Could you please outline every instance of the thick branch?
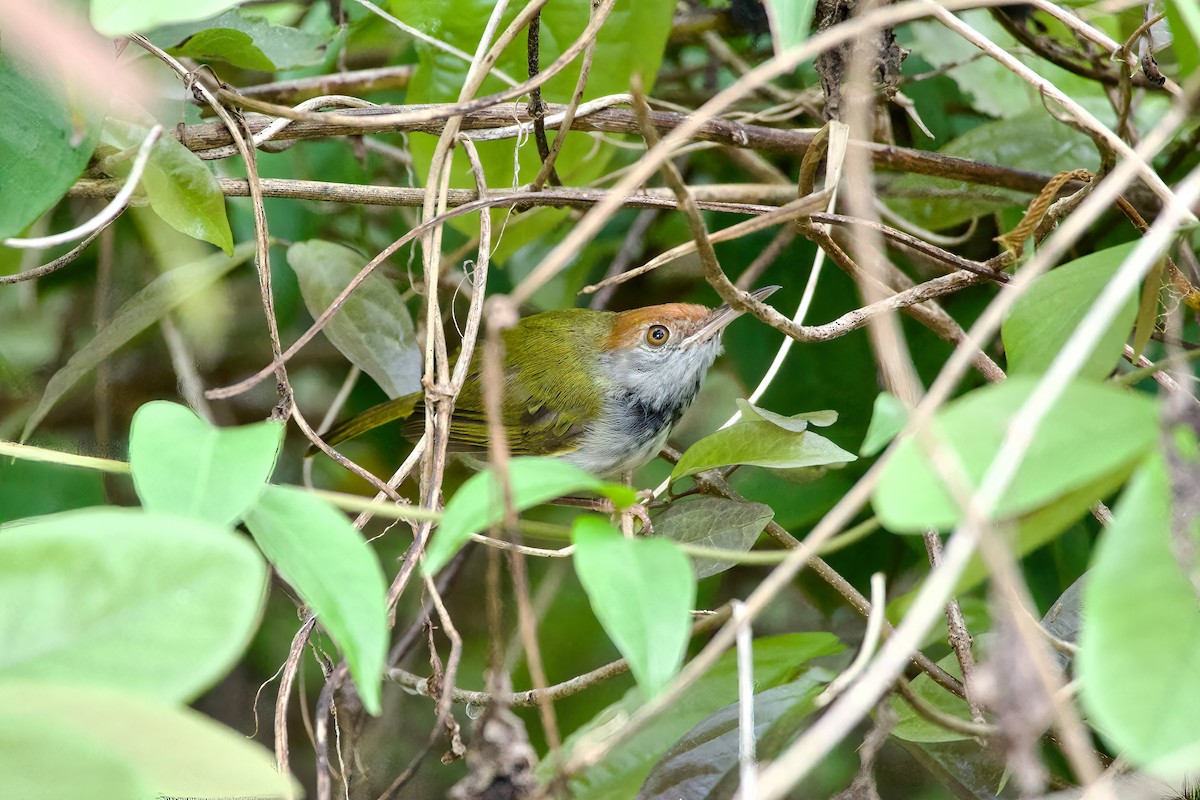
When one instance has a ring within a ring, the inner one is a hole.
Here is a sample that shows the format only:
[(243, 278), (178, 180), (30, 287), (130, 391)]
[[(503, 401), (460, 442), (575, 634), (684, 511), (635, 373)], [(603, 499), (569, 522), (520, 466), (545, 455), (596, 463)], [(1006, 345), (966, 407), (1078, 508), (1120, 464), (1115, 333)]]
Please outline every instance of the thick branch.
[[(875, 143), (852, 141), (850, 147), (867, 151), (877, 169), (928, 175), (1033, 193), (1038, 193), (1053, 176), (938, 153)], [(274, 141), (294, 139), (317, 139), (335, 136), (404, 131), (418, 131), (437, 135), (445, 125), (443, 120), (420, 121), (402, 126), (391, 124), (372, 125), (371, 117), (403, 111), (424, 111), (442, 108), (434, 105), (413, 105), (338, 110), (339, 117), (362, 117), (362, 124), (353, 126), (327, 123), (312, 119), (313, 115), (294, 122), (274, 137)], [(702, 124), (694, 139), (749, 149), (803, 154), (816, 134), (814, 130), (774, 128), (715, 119)], [(637, 121), (632, 109), (604, 108), (572, 120), (572, 130), (618, 133), (639, 133)], [(526, 109), (503, 105), (468, 112), (462, 115), (461, 130), (479, 130), (511, 126), (516, 122), (532, 124), (533, 119)], [(227, 131), (214, 122), (184, 127), (175, 134), (188, 149), (198, 152), (228, 145), (231, 141)], [(688, 119), (686, 114), (663, 111), (650, 111), (649, 122), (661, 136), (670, 132)], [(247, 125), (254, 134), (266, 127), (274, 118), (247, 113)], [(550, 115), (565, 111), (566, 106), (548, 103), (545, 114)], [(1079, 186), (1067, 186), (1066, 191), (1074, 191)]]

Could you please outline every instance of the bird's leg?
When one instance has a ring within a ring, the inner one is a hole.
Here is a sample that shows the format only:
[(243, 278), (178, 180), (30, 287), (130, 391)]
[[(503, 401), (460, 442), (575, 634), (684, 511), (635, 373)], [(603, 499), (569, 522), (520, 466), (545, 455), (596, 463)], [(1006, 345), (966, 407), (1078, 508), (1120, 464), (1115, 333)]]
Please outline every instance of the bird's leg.
[[(618, 511), (613, 502), (607, 498), (588, 498), (568, 496), (564, 496), (551, 501), (555, 505), (584, 508), (590, 510), (611, 515), (616, 515)], [(635, 517), (642, 522), (642, 533), (652, 533), (653, 529), (646, 506), (641, 503), (637, 503), (622, 512), (622, 517)]]

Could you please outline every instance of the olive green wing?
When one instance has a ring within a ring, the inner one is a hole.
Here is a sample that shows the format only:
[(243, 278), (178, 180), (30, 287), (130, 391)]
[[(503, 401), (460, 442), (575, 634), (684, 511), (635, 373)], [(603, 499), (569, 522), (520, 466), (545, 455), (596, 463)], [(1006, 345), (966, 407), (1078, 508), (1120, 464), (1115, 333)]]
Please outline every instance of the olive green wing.
[[(506, 364), (504, 379), (503, 420), (508, 436), (510, 452), (515, 455), (560, 455), (577, 450), (588, 422), (601, 412), (600, 385), (588, 366), (594, 359), (580, 358), (580, 354), (593, 350), (608, 324), (606, 311), (568, 310), (524, 318), (519, 326), (505, 332)], [(481, 389), (482, 349), (477, 349), (468, 378), (458, 399), (451, 419), (449, 450), (456, 452), (486, 452), (489, 436)], [(420, 435), (424, 422), (415, 413), (405, 426), (404, 435), (410, 439)]]

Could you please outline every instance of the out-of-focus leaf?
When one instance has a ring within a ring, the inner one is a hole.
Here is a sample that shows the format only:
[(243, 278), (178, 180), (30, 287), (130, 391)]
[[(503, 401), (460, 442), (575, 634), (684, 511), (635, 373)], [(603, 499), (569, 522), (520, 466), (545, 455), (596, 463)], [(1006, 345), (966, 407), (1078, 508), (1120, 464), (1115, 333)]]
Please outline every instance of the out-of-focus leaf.
[(0, 524), (20, 518), (52, 513), (90, 506), (101, 505), (106, 502), (103, 475), (96, 471), (57, 464), (17, 459), (3, 458), (0, 462)]
[[(706, 496), (674, 502), (654, 519), (654, 534), (682, 543), (746, 553), (750, 549), (773, 516), (772, 508), (764, 504), (731, 500), (719, 497)], [(708, 558), (694, 557), (691, 564), (698, 580), (729, 569), (735, 562)]]
[(220, 679), (243, 652), (257, 625), (266, 586), (266, 565), (247, 540), (222, 527), (174, 515), (129, 509), (103, 508), (67, 512), (6, 526), (0, 534), (0, 629), (5, 645), (0, 654), (0, 684), (19, 679), (55, 679), (113, 686), (172, 702), (189, 702)]
[(206, 18), (237, 4), (239, 0), (90, 0), (90, 15), (92, 26), (105, 37), (116, 37), (137, 32), (145, 32), (162, 25)]
[[(1079, 168), (1094, 170), (1099, 167), (1099, 158), (1090, 139), (1056, 121), (1040, 108), (1012, 118), (983, 124), (944, 145), (938, 152), (1001, 165), (1053, 174), (1063, 170)], [(1012, 190), (923, 175), (907, 174), (887, 181), (885, 188), (887, 205), (894, 211), (914, 223), (935, 230), (943, 230), (963, 223), (974, 217), (1029, 203), (1029, 195)]]
[(774, 422), (758, 421), (747, 421), (719, 430), (696, 443), (685, 452), (673, 470), (671, 479), (676, 480), (715, 467), (739, 464), (785, 469), (840, 464), (856, 460), (857, 456), (844, 450), (829, 440), (811, 431), (796, 433), (786, 431)]
[(88, 110), (86, 105), (68, 107), (56, 91), (52, 90), (25, 64), (19, 65), (12, 60), (10, 48), (0, 55), (0, 107), (11, 111), (0, 116), (0, 201), (0, 239), (21, 235), (27, 227), (58, 202), (83, 171), (96, 145), (102, 115)]
[[(630, 75), (641, 74), (645, 91), (650, 93), (662, 59), (675, 8), (674, 0), (619, 0), (599, 31), (584, 100), (630, 91)], [(391, 0), (390, 11), (410, 24), (470, 54), (475, 51), (494, 6), (493, 0), (456, 0), (451, 14), (443, 0)], [(465, 60), (417, 41), (419, 64), (408, 90), (408, 103), (457, 103), (469, 65)], [(540, 26), (540, 63), (543, 71), (580, 36), (588, 24), (590, 8), (587, 2), (555, 3), (542, 10)], [(479, 156), (490, 187), (531, 182), (541, 165), (536, 146), (528, 139), (516, 152), (520, 172), (514, 172), (514, 140), (478, 143)], [(585, 185), (604, 174), (615, 150), (611, 144), (598, 144), (590, 136), (570, 133), (555, 163), (557, 172), (568, 185)], [(567, 213), (558, 209), (539, 209), (507, 219), (505, 209), (494, 212), (496, 230), (505, 222), (496, 257), (502, 259), (562, 223)], [(578, 59), (544, 84), (542, 98), (548, 103), (569, 103), (580, 71)], [(522, 35), (505, 49), (495, 65), (517, 81), (526, 78), (528, 67), (526, 40)], [(409, 142), (421, 180), (427, 182), (436, 137), (417, 134)], [(475, 184), (465, 159), (456, 159), (449, 184), (454, 187), (473, 188)], [(479, 95), (502, 91), (507, 85), (491, 75), (484, 82)], [(478, 230), (473, 215), (450, 222), (464, 230)], [(512, 3), (502, 19), (500, 30), (512, 20), (522, 6)], [(553, 142), (556, 128), (548, 126), (547, 138)]]
[[(1066, 264), (1038, 278), (1016, 302), (1002, 326), (1002, 333), (1010, 374), (1040, 374), (1046, 371), (1132, 249), (1136, 243), (1128, 243), (1093, 253)], [(1137, 312), (1135, 298), (1131, 293), (1079, 370), (1080, 377), (1100, 380), (1108, 376), (1120, 358)]]
[[(570, 787), (576, 796), (590, 800), (627, 800), (635, 795), (654, 765), (680, 737), (708, 715), (737, 700), (737, 674), (736, 653), (731, 651), (724, 654), (712, 668), (682, 697), (613, 749), (602, 762), (593, 766), (571, 780)], [(793, 680), (804, 671), (806, 661), (840, 652), (843, 646), (831, 633), (817, 632), (791, 634), (757, 639), (753, 641), (754, 685), (760, 692)], [(564, 757), (569, 757), (574, 748), (590, 733), (634, 712), (646, 702), (639, 688), (633, 688), (620, 700), (599, 713), (564, 741)], [(553, 774), (553, 764), (547, 759), (538, 768), (538, 776), (548, 780)]]
[[(154, 144), (142, 180), (152, 210), (173, 228), (191, 237), (214, 244), (232, 256), (234, 244), (226, 210), (225, 199), (216, 177), (205, 163), (172, 136), (163, 134)], [(148, 132), (148, 127), (110, 119), (104, 130), (103, 140), (121, 150), (139, 147)], [(122, 177), (128, 176), (131, 162), (124, 159), (113, 166), (112, 173)]]
[[(417, 345), (413, 321), (395, 286), (377, 271), (373, 271), (322, 329), (336, 347), (354, 364), (363, 369), (392, 399), (421, 390), (422, 354)], [(320, 315), (366, 264), (366, 258), (346, 247), (321, 239), (292, 244), (287, 253), (288, 262), (297, 275), (306, 307), (315, 318)]]
[[(1083, 626), (1083, 592), (1088, 577), (1086, 573), (1081, 576), (1064, 591), (1043, 617), (1041, 621), (1042, 627), (1050, 634), (1067, 643), (1076, 644)], [(1064, 671), (1068, 670), (1073, 656), (1056, 649), (1051, 652)]]
[[(637, 800), (676, 800), (680, 798), (704, 798), (714, 800), (733, 797), (739, 782), (739, 703), (732, 703), (711, 714), (691, 729), (654, 767), (637, 795)], [(810, 668), (798, 680), (754, 694), (753, 713), (757, 760), (764, 761), (772, 760), (801, 730), (805, 720), (815, 709), (815, 700), (833, 676), (820, 668)]]
[(1165, 0), (1165, 9), (1172, 36), (1172, 47), (1180, 68), (1180, 76), (1192, 75), (1200, 65), (1200, 6), (1190, 0)]
[(837, 421), (838, 415), (836, 411), (828, 410), (801, 413), (791, 416), (786, 416), (760, 408), (743, 399), (737, 399), (736, 403), (742, 415), (742, 421), (752, 421), (756, 419), (770, 422), (790, 432), (799, 433), (805, 431), (810, 424), (819, 427), (829, 427)]
[(1133, 345), (1133, 357), (1135, 361), (1144, 351), (1154, 332), (1158, 316), (1159, 302), (1165, 268), (1165, 260), (1159, 260), (1151, 269), (1144, 281), (1134, 327)]
[(225, 526), (238, 519), (261, 495), (273, 470), (284, 433), (282, 422), (266, 422), (231, 428), (217, 428), (196, 416), (190, 409), (167, 401), (155, 401), (141, 406), (133, 416), (130, 437), (130, 460), (135, 487), (144, 507), (150, 510), (169, 511)]
[[(1127, 471), (1153, 448), (1157, 437), (1158, 417), (1156, 405), (1150, 398), (1088, 381), (1071, 382), (1043, 420), (1016, 474), (995, 508), (985, 510), (991, 519), (1009, 519), (1030, 513), (1084, 487), (1096, 485), (1112, 474)], [(1037, 385), (1035, 377), (1015, 376), (1002, 383), (977, 389), (943, 408), (927, 429), (935, 432), (942, 445), (955, 455), (959, 479), (966, 488), (977, 488), (1001, 447), (1010, 436), (1009, 423)], [(899, 444), (894, 458), (885, 467), (874, 496), (874, 506), (886, 528), (901, 533), (921, 533), (930, 528), (946, 529), (958, 523), (961, 511), (915, 435)]]
[(342, 514), (314, 496), (299, 490), (270, 485), (246, 517), (246, 524), (261, 549), (282, 576), (296, 590), (340, 648), (348, 664), (365, 708), (376, 716), (380, 711), (380, 692), (387, 640), (386, 582), (377, 557), (358, 532)]
[(696, 592), (696, 580), (688, 560), (674, 542), (660, 538), (626, 538), (602, 518), (584, 514), (576, 520), (572, 533), (576, 549), (573, 555), (574, 566), (598, 620), (630, 665), (630, 670), (646, 696), (651, 697), (661, 691), (674, 675), (682, 662), (690, 635), (692, 609)]
[(804, 42), (808, 36), (813, 17), (816, 0), (764, 0), (769, 22), (774, 50), (777, 55)]
[[(488, 469), (473, 476), (462, 485), (446, 505), (441, 522), (427, 547), (423, 568), (428, 575), (440, 571), (469, 539), (471, 535), (494, 525), (503, 519), (504, 509), (500, 486), (492, 470)], [(514, 507), (518, 512), (578, 491), (592, 491), (608, 497), (619, 507), (628, 507), (636, 502), (635, 493), (624, 485), (601, 481), (583, 470), (552, 458), (528, 456), (510, 458), (508, 469)]]
[(25, 800), (59, 800), (70, 797), (87, 797), (96, 800), (127, 800), (138, 797), (154, 797), (153, 787), (145, 783), (136, 765), (103, 742), (44, 719), (0, 712), (0, 779), (8, 796)]
[(1200, 732), (1194, 722), (1200, 718), (1200, 618), (1197, 610), (1199, 575), (1195, 557), (1200, 540), (1196, 520), (1185, 520), (1186, 531), (1172, 532), (1171, 485), (1163, 458), (1156, 454), (1141, 467), (1116, 506), (1113, 522), (1101, 536), (1083, 594), (1085, 616), (1076, 663), (1082, 701), (1096, 729), (1131, 763), (1158, 773), (1179, 775), (1194, 768), (1200, 755)]
[(900, 433), (908, 418), (908, 411), (903, 402), (889, 392), (881, 392), (875, 399), (870, 423), (859, 454), (866, 457), (879, 453)]
[[(970, 738), (964, 734), (951, 731), (922, 717), (902, 697), (894, 696), (889, 700), (899, 719), (892, 731), (892, 735), (908, 741), (925, 743), (958, 741)], [(913, 693), (938, 710), (968, 722), (973, 719), (966, 702), (935, 682), (926, 674), (922, 673), (908, 683)], [(961, 671), (955, 654), (952, 652), (937, 662), (940, 667), (961, 680)]]
[(7, 681), (0, 684), (0, 707), (5, 715), (53, 721), (55, 726), (98, 743), (137, 769), (141, 783), (152, 787), (154, 797), (226, 797), (287, 798), (298, 796), (298, 788), (288, 777), (276, 772), (273, 758), (264, 747), (192, 710), (154, 702), (144, 696), (99, 686), (70, 685), (44, 681)]
[(284, 70), (321, 63), (324, 57), (322, 37), (304, 30), (271, 23), (265, 18), (235, 8), (211, 18), (159, 28), (148, 37), (174, 55), (189, 57), (203, 62), (218, 59), (242, 68), (266, 71)]
[(85, 374), (127, 342), (160, 319), (190, 296), (215, 282), (235, 267), (249, 259), (254, 254), (254, 244), (249, 242), (236, 246), (232, 257), (216, 254), (159, 276), (119, 308), (110, 321), (96, 336), (68, 359), (67, 363), (50, 378), (42, 398), (26, 423), (21, 437), (25, 440), (53, 407)]

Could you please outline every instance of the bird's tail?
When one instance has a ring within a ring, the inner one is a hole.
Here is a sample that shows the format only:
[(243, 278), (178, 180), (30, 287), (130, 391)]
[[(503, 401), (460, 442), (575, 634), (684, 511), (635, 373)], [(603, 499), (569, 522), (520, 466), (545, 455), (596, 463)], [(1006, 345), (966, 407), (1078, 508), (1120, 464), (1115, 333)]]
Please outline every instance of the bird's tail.
[[(419, 392), (386, 401), (355, 416), (338, 423), (322, 437), (331, 446), (356, 437), (370, 430), (394, 421), (406, 419), (412, 415), (418, 402), (422, 401), (423, 393)], [(309, 448), (307, 455), (311, 455), (317, 451), (315, 446)]]

